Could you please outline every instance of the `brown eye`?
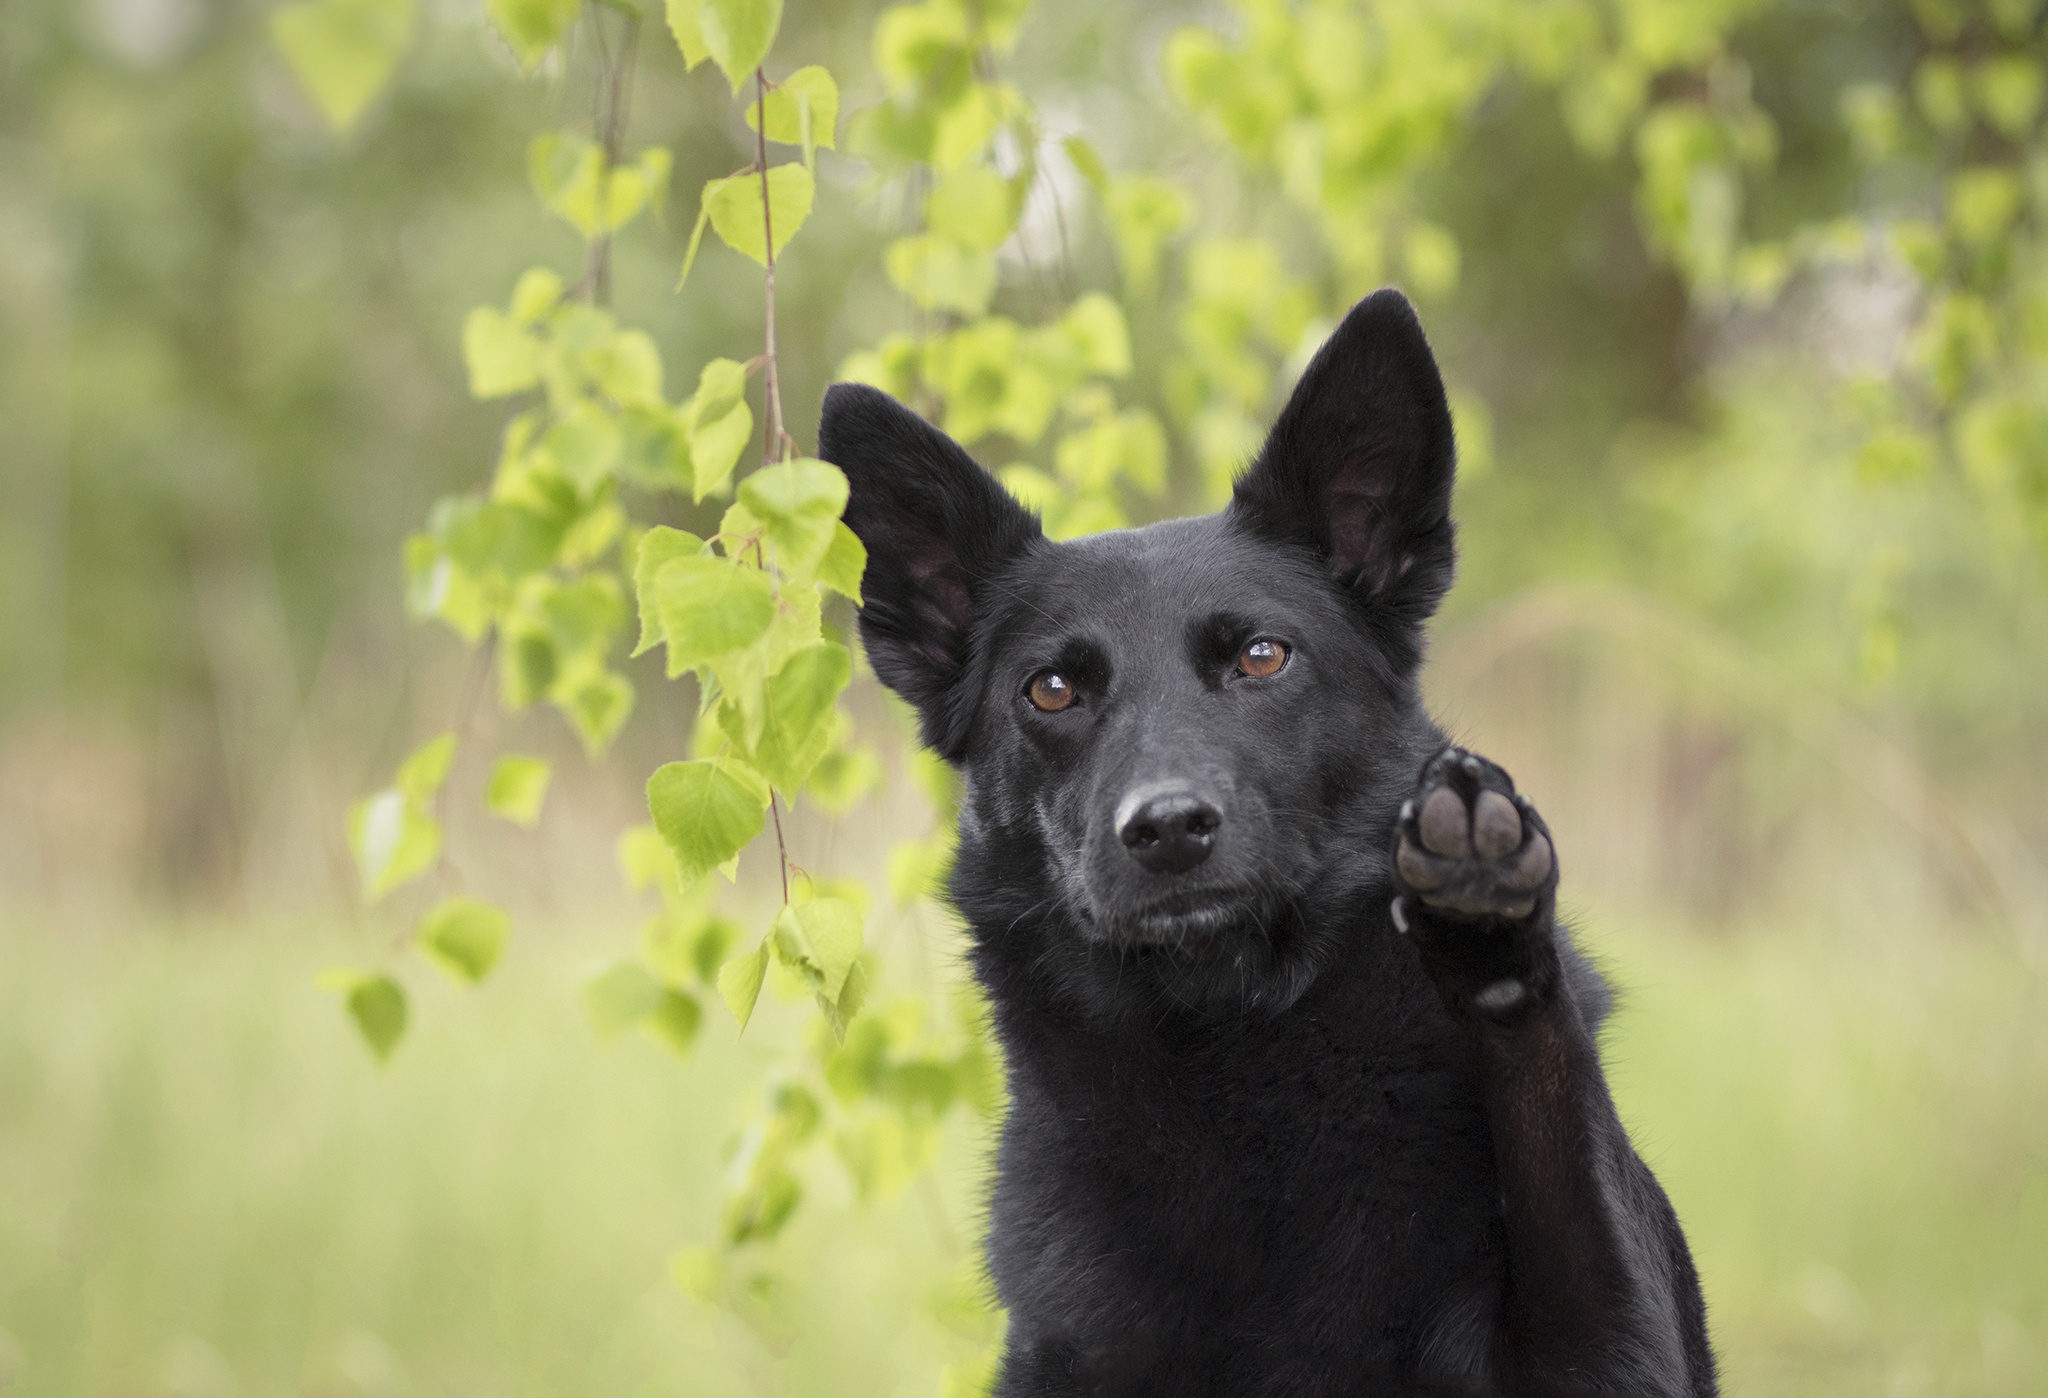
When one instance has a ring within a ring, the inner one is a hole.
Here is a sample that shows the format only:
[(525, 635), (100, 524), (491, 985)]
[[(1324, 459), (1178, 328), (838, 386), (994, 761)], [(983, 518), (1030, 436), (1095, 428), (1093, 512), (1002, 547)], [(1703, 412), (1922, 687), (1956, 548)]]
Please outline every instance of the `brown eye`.
[(1274, 640), (1260, 639), (1252, 642), (1241, 653), (1238, 659), (1238, 670), (1249, 677), (1262, 678), (1276, 674), (1284, 665), (1288, 657), (1287, 647)]
[(1028, 688), (1028, 698), (1037, 709), (1047, 712), (1059, 712), (1074, 703), (1075, 691), (1071, 683), (1061, 674), (1051, 671), (1044, 671), (1033, 677)]

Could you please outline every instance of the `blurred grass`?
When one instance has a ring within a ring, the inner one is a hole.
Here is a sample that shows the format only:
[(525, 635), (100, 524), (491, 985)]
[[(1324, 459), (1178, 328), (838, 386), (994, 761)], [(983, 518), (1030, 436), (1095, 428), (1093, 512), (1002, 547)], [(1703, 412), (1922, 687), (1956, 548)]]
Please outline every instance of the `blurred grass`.
[[(572, 994), (584, 946), (532, 937), (484, 994), (423, 989), (419, 1032), (386, 1070), (375, 1068), (310, 979), (343, 945), (318, 931), (158, 925), (88, 940), (21, 924), (0, 931), (0, 1390), (11, 1398), (292, 1394), (931, 1394), (938, 1364), (960, 1353), (918, 1304), (959, 1261), (940, 1235), (968, 1216), (981, 1168), (973, 1145), (956, 1141), (948, 1171), (954, 1224), (936, 1224), (919, 1196), (863, 1213), (806, 1209), (785, 1254), (813, 1260), (790, 1282), (806, 1331), (786, 1355), (674, 1291), (664, 1277), (669, 1251), (710, 1233), (714, 1175), (750, 1053), (715, 1019), (687, 1065), (637, 1038), (599, 1045)], [(1708, 936), (1595, 914), (1586, 937), (1625, 988), (1607, 1051), (1623, 1112), (1683, 1213), (1706, 1282), (1730, 1394), (2048, 1394), (2048, 985), (1992, 940), (1857, 926)]]

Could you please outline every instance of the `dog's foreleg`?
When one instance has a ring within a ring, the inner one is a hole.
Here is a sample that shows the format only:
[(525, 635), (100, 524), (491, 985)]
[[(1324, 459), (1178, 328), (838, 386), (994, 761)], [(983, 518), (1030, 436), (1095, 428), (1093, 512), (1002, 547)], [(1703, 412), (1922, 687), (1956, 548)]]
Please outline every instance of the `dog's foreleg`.
[(1450, 1010), (1472, 1034), (1492, 1127), (1508, 1261), (1494, 1354), (1500, 1388), (1514, 1395), (1708, 1395), (1716, 1389), (1699, 1288), (1681, 1230), (1666, 1197), (1627, 1139), (1601, 1072), (1592, 1020), (1597, 981), (1572, 952), (1555, 920), (1556, 856), (1546, 827), (1498, 766), (1454, 748), (1431, 761), (1401, 819), (1396, 849), (1395, 924), (1411, 939)]

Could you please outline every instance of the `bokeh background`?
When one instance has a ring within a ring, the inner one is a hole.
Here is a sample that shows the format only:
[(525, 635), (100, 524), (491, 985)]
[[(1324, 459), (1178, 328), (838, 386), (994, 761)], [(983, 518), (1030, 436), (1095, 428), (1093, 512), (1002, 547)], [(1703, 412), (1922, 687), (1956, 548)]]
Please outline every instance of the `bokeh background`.
[[(278, 53), (260, 0), (17, 0), (0, 10), (0, 1394), (31, 1395), (938, 1393), (939, 1370), (980, 1341), (948, 1308), (971, 1261), (986, 1127), (957, 1119), (932, 1182), (865, 1204), (821, 1164), (809, 1208), (781, 1241), (783, 1328), (701, 1306), (669, 1282), (669, 1254), (711, 1232), (723, 1149), (792, 1010), (771, 1005), (743, 1044), (717, 1020), (686, 1062), (635, 1035), (604, 1041), (578, 1007), (577, 981), (645, 918), (612, 864), (650, 766), (685, 749), (694, 699), (642, 668), (640, 713), (610, 756), (591, 763), (547, 714), (488, 715), (494, 738), (557, 759), (556, 791), (537, 831), (455, 818), (450, 859), (514, 910), (520, 928), (503, 971), (480, 993), (418, 981), (413, 1039), (380, 1069), (315, 982), (320, 967), (377, 955), (404, 927), (360, 900), (341, 813), (419, 739), (446, 726), (470, 660), (454, 638), (406, 620), (399, 548), (436, 498), (485, 478), (503, 414), (468, 397), (460, 327), (536, 262), (575, 273), (582, 247), (527, 191), (526, 142), (583, 114), (591, 89), (577, 52), (525, 77), (470, 0), (429, 0), (397, 80), (348, 135), (332, 134)], [(1619, 59), (1580, 80), (1471, 60), (1496, 3), (1441, 6), (1357, 4), (1412, 66), (1389, 83), (1473, 67), (1472, 88), (1402, 137), (1404, 241), (1378, 270), (1416, 296), (1460, 405), (1462, 578), (1431, 638), (1431, 701), (1461, 739), (1504, 761), (1558, 829), (1574, 920), (1623, 991), (1604, 1051), (1627, 1121), (1687, 1222), (1731, 1394), (2048, 1394), (2048, 412), (2048, 145), (2040, 136), (2043, 30), (2028, 0), (1667, 0), (1526, 6), (1603, 26)], [(1160, 172), (1189, 194), (1188, 239), (1259, 233), (1284, 252), (1302, 213), (1289, 70), (1268, 8), (1042, 0), (1005, 64), (1057, 137), (1084, 134), (1117, 169)], [(642, 43), (630, 133), (677, 152), (669, 219), (637, 223), (617, 246), (614, 303), (678, 372), (760, 336), (758, 274), (720, 249), (674, 291), (697, 188), (751, 155), (721, 83)], [(883, 334), (921, 325), (879, 270), (904, 188), (851, 152), (821, 156), (819, 207), (781, 272), (785, 394), (800, 441), (836, 365)], [(1169, 490), (1140, 515), (1203, 507), (1233, 438), (1190, 407), (1177, 349), (1205, 295), (1199, 257), (1173, 242), (1151, 294), (1123, 286), (1138, 361), (1129, 392), (1170, 426)], [(1115, 240), (1075, 169), (1049, 157), (1063, 239), (1040, 209), (1004, 250), (1000, 304), (1028, 321), (1039, 282), (1120, 289)], [(887, 847), (933, 821), (870, 682), (852, 697), (892, 773), (887, 790), (843, 823), (801, 812), (792, 837), (812, 867), (881, 884)], [(830, 64), (855, 107), (882, 90), (869, 49), (877, 6), (790, 0), (780, 56)], [(936, 994), (958, 973), (955, 934), (929, 906), (886, 913), (874, 934)], [(1712, 111), (1733, 154), (1676, 160), (1628, 121), (1648, 103)], [(1168, 77), (1165, 53), (1193, 25), (1254, 55), (1222, 97)], [(1284, 273), (1331, 290), (1374, 269), (1305, 249)], [(764, 871), (745, 867), (736, 905), (769, 909)], [(1399, 50), (1430, 12), (1436, 49)]]

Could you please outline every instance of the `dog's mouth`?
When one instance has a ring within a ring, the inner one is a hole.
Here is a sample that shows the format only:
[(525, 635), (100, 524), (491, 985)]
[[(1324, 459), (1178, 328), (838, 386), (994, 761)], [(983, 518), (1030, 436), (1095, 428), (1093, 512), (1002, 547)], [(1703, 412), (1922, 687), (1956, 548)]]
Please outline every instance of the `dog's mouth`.
[(1174, 894), (1137, 908), (1096, 915), (1093, 928), (1099, 940), (1121, 944), (1194, 952), (1214, 945), (1232, 933), (1253, 934), (1263, 925), (1264, 901), (1248, 889), (1226, 889)]

